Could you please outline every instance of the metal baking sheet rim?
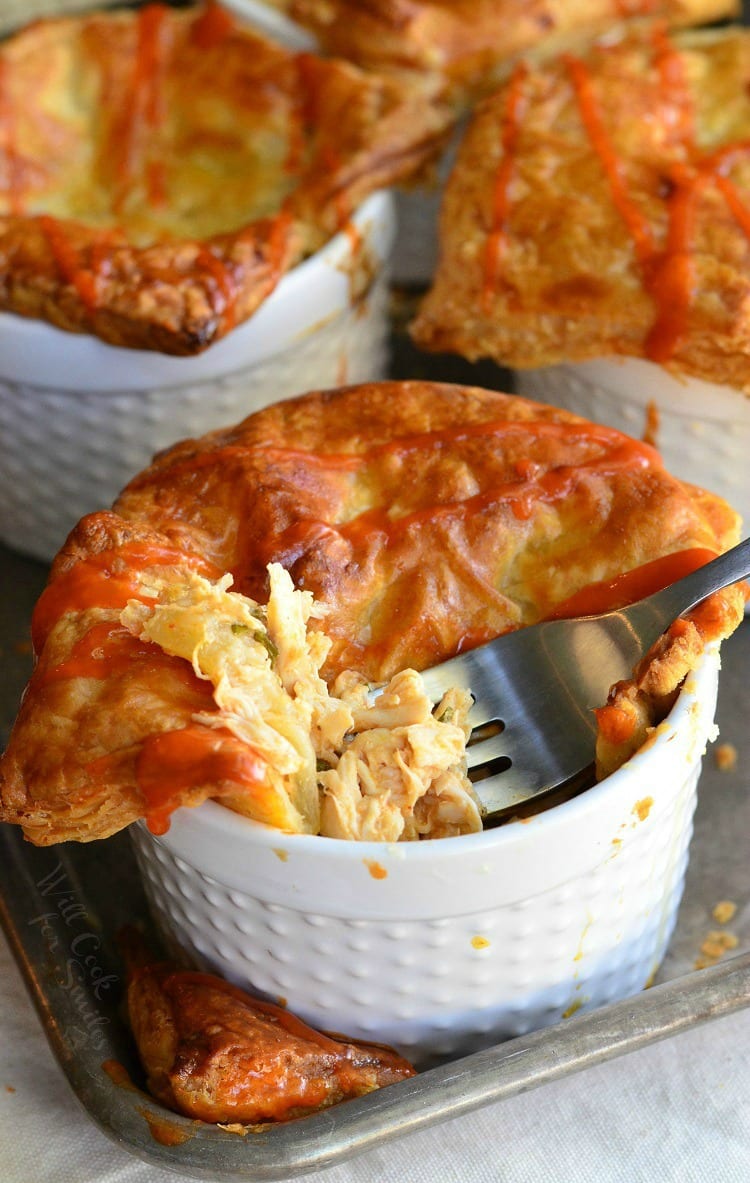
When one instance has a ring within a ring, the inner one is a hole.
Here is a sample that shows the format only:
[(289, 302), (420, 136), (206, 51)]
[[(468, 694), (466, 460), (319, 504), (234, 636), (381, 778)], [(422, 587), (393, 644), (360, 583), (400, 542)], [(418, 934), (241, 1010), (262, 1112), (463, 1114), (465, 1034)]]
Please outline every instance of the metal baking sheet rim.
[[(73, 853), (30, 848), (10, 826), (0, 836), (0, 918), (51, 1046), (76, 1095), (92, 1119), (116, 1142), (145, 1161), (198, 1178), (241, 1180), (284, 1179), (324, 1168), (389, 1140), (542, 1085), (745, 1007), (750, 1000), (750, 952), (743, 952), (712, 967), (671, 979), (632, 997), (442, 1065), (367, 1096), (285, 1124), (248, 1128), (244, 1135), (174, 1114), (129, 1081), (133, 1052), (125, 1026), (119, 1017), (121, 975), (108, 922), (102, 919)], [(123, 1067), (120, 1079), (113, 1078), (111, 1065)]]

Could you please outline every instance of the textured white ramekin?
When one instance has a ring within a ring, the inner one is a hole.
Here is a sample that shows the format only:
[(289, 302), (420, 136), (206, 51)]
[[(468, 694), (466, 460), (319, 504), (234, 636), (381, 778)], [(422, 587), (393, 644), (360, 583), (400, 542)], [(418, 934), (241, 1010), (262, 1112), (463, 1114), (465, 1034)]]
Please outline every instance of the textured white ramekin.
[(44, 322), (0, 313), (0, 437), (3, 455), (0, 467), (0, 542), (45, 561), (53, 557), (76, 522), (87, 512), (109, 505), (129, 479), (148, 464), (154, 452), (180, 439), (234, 423), (267, 404), (313, 389), (384, 378), (387, 367), (388, 293), (386, 266), (396, 232), (393, 199), (387, 192), (373, 194), (352, 218), (361, 238), (342, 232), (284, 277), (272, 294), (250, 318), (202, 354), (188, 358), (114, 347), (92, 336), (64, 332)]
[(719, 659), (714, 647), (687, 681), (673, 710), (648, 743), (627, 765), (596, 787), (525, 822), (518, 821), (478, 835), (391, 845), (289, 835), (256, 824), (213, 802), (176, 812), (166, 835), (154, 838), (141, 823), (132, 829), (135, 848), (154, 916), (170, 950), (284, 1004), (317, 1027), (395, 1045), (419, 1065), (464, 1053), (640, 991), (656, 972), (671, 936), (682, 891), (702, 754), (713, 733)]
[(652, 362), (634, 358), (610, 358), (579, 363), (567, 363), (544, 368), (515, 371), (514, 386), (518, 394), (566, 409), (639, 438), (653, 425), (655, 442), (670, 473), (721, 496), (741, 514), (744, 523), (743, 537), (750, 533), (750, 398), (737, 390), (694, 378), (675, 376)]

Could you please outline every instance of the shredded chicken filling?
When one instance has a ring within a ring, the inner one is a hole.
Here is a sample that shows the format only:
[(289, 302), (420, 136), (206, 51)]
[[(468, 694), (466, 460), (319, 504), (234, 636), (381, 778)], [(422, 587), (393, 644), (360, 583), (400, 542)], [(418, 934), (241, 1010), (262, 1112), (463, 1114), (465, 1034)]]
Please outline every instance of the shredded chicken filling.
[[(368, 683), (352, 670), (340, 674), (330, 688), (319, 673), (331, 646), (325, 634), (309, 626), (324, 614), (309, 592), (295, 589), (287, 571), (278, 564), (269, 565), (270, 595), (266, 606), (231, 590), (231, 574), (214, 582), (190, 572), (177, 584), (145, 573), (142, 588), (150, 602), (130, 601), (120, 620), (131, 632), (190, 662), (197, 676), (212, 683), (216, 711), (195, 714), (197, 724), (227, 730), (253, 747), (267, 765), (264, 792), (274, 794), (286, 829), (345, 839), (392, 842), (449, 836), (478, 831), (482, 826), (479, 803), (466, 773), (465, 750), (471, 697), (465, 690), (451, 689), (435, 707), (427, 695), (420, 674), (410, 669), (397, 673), (375, 698)], [(231, 798), (232, 807), (254, 817), (252, 793)]]

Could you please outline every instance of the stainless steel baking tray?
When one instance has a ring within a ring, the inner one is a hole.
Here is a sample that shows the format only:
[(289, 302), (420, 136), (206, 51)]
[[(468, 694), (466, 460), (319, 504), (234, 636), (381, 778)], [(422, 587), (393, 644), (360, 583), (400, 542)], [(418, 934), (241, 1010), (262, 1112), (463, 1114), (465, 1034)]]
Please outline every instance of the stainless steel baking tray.
[[(720, 772), (710, 751), (705, 761), (685, 892), (676, 931), (655, 985), (638, 996), (440, 1066), (409, 1080), (309, 1117), (275, 1127), (254, 1128), (243, 1135), (173, 1115), (142, 1090), (142, 1074), (121, 1012), (123, 972), (114, 937), (124, 923), (150, 923), (127, 834), (90, 845), (37, 849), (24, 842), (14, 827), (0, 827), (0, 917), (52, 1048), (83, 1106), (106, 1134), (140, 1158), (196, 1178), (219, 1180), (288, 1179), (332, 1164), (398, 1136), (535, 1087), (750, 1004), (750, 873), (746, 837), (750, 830), (750, 736), (746, 671), (750, 668), (750, 621), (724, 646), (718, 717), (722, 741), (737, 748), (735, 769)], [(0, 702), (0, 742), (5, 740), (30, 668), (28, 628), (32, 606), (46, 579), (46, 567), (0, 548), (0, 652), (4, 673)], [(403, 338), (396, 338), (393, 376), (434, 377), (509, 389), (507, 377), (494, 367), (469, 366), (451, 359), (428, 359), (412, 353)], [(729, 898), (739, 906), (730, 927), (739, 940), (736, 952), (708, 969), (694, 969), (709, 931), (718, 927), (711, 914), (715, 903)]]

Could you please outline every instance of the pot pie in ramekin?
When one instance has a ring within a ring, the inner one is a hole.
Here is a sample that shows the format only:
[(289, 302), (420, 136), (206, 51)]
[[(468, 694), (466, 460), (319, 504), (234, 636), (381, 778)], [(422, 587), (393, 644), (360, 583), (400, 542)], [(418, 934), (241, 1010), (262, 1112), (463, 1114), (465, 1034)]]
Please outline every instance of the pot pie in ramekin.
[[(170, 953), (284, 1005), (317, 1028), (392, 1044), (421, 1067), (638, 991), (653, 977), (669, 941), (681, 895), (702, 753), (713, 735), (719, 641), (741, 620), (743, 595), (737, 586), (717, 594), (672, 627), (598, 712), (600, 783), (537, 812), (485, 831), (463, 769), (465, 700), (454, 694), (432, 711), (416, 671), (463, 648), (556, 612), (603, 607), (638, 595), (709, 559), (737, 539), (737, 516), (723, 501), (669, 476), (653, 448), (559, 410), (500, 393), (421, 382), (375, 384), (312, 394), (265, 408), (236, 427), (173, 446), (130, 484), (113, 509), (84, 518), (59, 554), (32, 620), (37, 663), (0, 768), (0, 816), (38, 844), (103, 837), (129, 824), (151, 909)], [(366, 685), (391, 678), (389, 693), (368, 707)]]
[(233, 423), (271, 402), (299, 394), (311, 384), (326, 386), (386, 377), (389, 351), (389, 285), (387, 261), (396, 235), (392, 193), (381, 190), (369, 196), (352, 215), (346, 227), (285, 275), (252, 316), (201, 353), (185, 357), (110, 345), (89, 334), (68, 332), (36, 319), (0, 312), (0, 433), (6, 449), (0, 471), (0, 542), (49, 564), (76, 522), (88, 512), (111, 503), (131, 476), (149, 462), (154, 452), (180, 439)]
[(349, 63), (289, 52), (238, 24), (215, 4), (182, 10), (151, 3), (135, 11), (106, 11), (34, 22), (0, 45), (0, 97), (3, 127), (3, 174), (0, 189), (0, 308), (95, 336), (113, 344), (188, 356), (207, 347), (252, 314), (287, 271), (347, 224), (351, 214), (368, 195), (419, 168), (438, 147), (447, 116), (415, 78), (408, 82), (365, 73)]
[[(553, 408), (482, 390), (416, 382), (373, 384), (306, 396), (269, 406), (238, 425), (167, 449), (123, 491), (113, 510), (85, 517), (60, 552), (33, 618), (37, 664), (0, 768), (1, 818), (19, 824), (36, 843), (102, 838), (144, 816), (160, 832), (176, 807), (213, 797), (280, 830), (396, 840), (479, 830), (482, 823), (462, 766), (466, 704), (458, 697), (432, 712), (416, 672), (481, 641), (552, 615), (596, 610), (646, 594), (722, 551), (738, 537), (737, 516), (721, 499), (672, 478), (652, 448)], [(628, 682), (617, 685), (599, 713), (598, 772), (604, 777), (633, 753), (672, 704), (678, 687), (709, 641), (728, 635), (742, 617), (743, 595), (736, 587), (717, 594), (668, 631)], [(368, 707), (367, 686), (392, 679), (388, 696)], [(414, 722), (421, 738), (387, 735)], [(402, 767), (403, 782), (387, 787), (392, 763)]]
[(0, 472), (0, 541), (49, 563), (80, 516), (112, 501), (130, 476), (173, 440), (235, 422), (265, 404), (310, 388), (381, 378), (387, 369), (388, 261), (396, 232), (393, 200), (385, 185), (419, 167), (436, 149), (448, 114), (430, 100), (423, 85), (367, 75), (353, 65), (290, 52), (237, 25), (216, 5), (179, 10), (150, 4), (135, 11), (105, 11), (35, 22), (0, 45), (0, 430), (7, 458)]
[(530, 59), (518, 64), (510, 80), (477, 111), (446, 190), (442, 213), (440, 266), (411, 331), (422, 348), (491, 358), (516, 371), (519, 390), (657, 442), (671, 471), (722, 493), (750, 521), (750, 485), (745, 457), (750, 443), (750, 98), (750, 31), (739, 28), (673, 33), (656, 24), (604, 39), (585, 50), (538, 63)]

